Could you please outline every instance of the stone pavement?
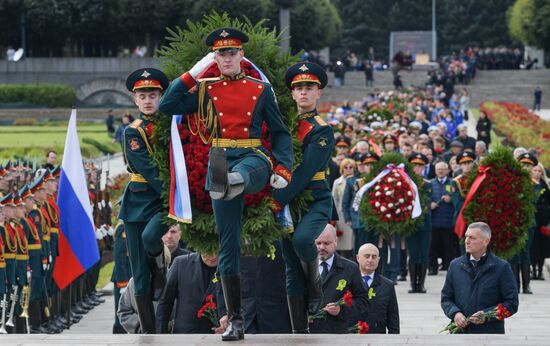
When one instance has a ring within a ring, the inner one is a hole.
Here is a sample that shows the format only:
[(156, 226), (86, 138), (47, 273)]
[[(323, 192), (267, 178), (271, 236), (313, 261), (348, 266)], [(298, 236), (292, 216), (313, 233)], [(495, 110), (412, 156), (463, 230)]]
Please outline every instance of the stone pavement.
[[(401, 334), (409, 337), (400, 339), (382, 338), (378, 337), (376, 343), (404, 343), (415, 343), (422, 344), (421, 340), (430, 340), (429, 344), (440, 344), (445, 343), (449, 340), (453, 340), (454, 336), (443, 338), (438, 334), (449, 321), (444, 315), (440, 307), (440, 291), (443, 285), (446, 272), (441, 272), (436, 276), (427, 276), (426, 283), (427, 294), (408, 294), (409, 282), (399, 282), (396, 288), (400, 314), (401, 326)], [(519, 312), (506, 321), (506, 332), (508, 336), (512, 336), (518, 345), (522, 337), (541, 336), (547, 335), (550, 339), (550, 280), (545, 281), (531, 281), (531, 287), (534, 292), (533, 296), (520, 294)], [(106, 302), (97, 307), (84, 316), (80, 322), (62, 334), (87, 334), (106, 335), (111, 333), (114, 313), (113, 296), (105, 296)], [(200, 343), (202, 339), (189, 339), (190, 343), (196, 342)], [(545, 271), (546, 278), (550, 278), (550, 271)], [(316, 344), (302, 339), (302, 342), (309, 344)], [(537, 339), (529, 339), (529, 344)], [(123, 340), (117, 338), (117, 344)], [(546, 340), (546, 345), (550, 344), (550, 340)], [(0, 344), (4, 345), (1, 336)], [(511, 340), (510, 342), (505, 344), (515, 344)], [(425, 336), (433, 336), (427, 339)], [(277, 344), (273, 338), (273, 344)], [(487, 344), (491, 340), (487, 339)]]

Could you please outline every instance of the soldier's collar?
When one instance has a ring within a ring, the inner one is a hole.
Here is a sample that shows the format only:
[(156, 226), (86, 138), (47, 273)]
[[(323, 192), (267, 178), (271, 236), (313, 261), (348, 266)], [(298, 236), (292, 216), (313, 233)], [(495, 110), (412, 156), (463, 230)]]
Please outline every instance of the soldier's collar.
[(243, 72), (241, 72), (234, 76), (219, 75), (222, 80), (229, 80), (233, 81), (240, 80), (246, 77), (245, 73)]
[(303, 120), (307, 118), (313, 117), (319, 114), (315, 108), (313, 111), (300, 114), (299, 117), (300, 120)]

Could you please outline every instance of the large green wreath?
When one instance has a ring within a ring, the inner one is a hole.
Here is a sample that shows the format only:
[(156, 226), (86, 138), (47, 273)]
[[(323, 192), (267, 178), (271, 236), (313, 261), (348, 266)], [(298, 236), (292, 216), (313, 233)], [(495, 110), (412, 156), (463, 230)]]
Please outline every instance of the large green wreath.
[[(296, 107), (284, 83), (284, 76), (288, 67), (298, 61), (298, 56), (279, 53), (280, 38), (274, 30), (269, 30), (262, 26), (264, 22), (262, 21), (254, 25), (246, 17), (244, 21), (229, 18), (227, 14), (219, 14), (214, 12), (210, 15), (205, 16), (201, 22), (194, 23), (188, 20), (186, 30), (176, 26), (175, 30), (168, 29), (169, 35), (167, 39), (170, 43), (158, 51), (162, 68), (169, 78), (173, 79), (185, 72), (210, 51), (204, 40), (208, 33), (220, 27), (233, 27), (245, 32), (249, 37), (249, 41), (244, 48), (246, 56), (266, 74), (275, 92), (280, 110), (283, 115), (285, 123), (292, 133), (295, 157), (294, 167), (301, 163), (302, 157), (301, 145), (296, 135), (297, 124)], [(259, 256), (268, 254), (274, 256), (272, 243), (287, 232), (276, 225), (273, 215), (272, 198), (266, 197), (252, 206), (246, 206), (243, 214), (241, 236), (241, 246), (243, 254)], [(182, 238), (190, 248), (206, 253), (216, 253), (218, 249), (218, 239), (215, 228), (215, 222), (212, 214), (196, 208), (192, 196), (193, 212), (193, 224), (181, 224)], [(166, 207), (168, 206), (169, 168), (170, 117), (160, 117), (154, 130), (155, 144), (153, 159), (160, 172), (160, 178), (164, 187), (162, 197)], [(298, 220), (307, 207), (310, 196), (304, 191), (292, 203), (291, 208), (294, 220)], [(175, 222), (167, 218), (166, 223)]]
[(469, 177), (468, 186), (471, 186), (480, 173), (487, 168), (485, 179), (476, 191), (472, 199), (464, 209), (463, 214), (466, 225), (475, 222), (486, 222), (490, 227), (492, 232), (491, 243), (491, 249), (498, 256), (507, 259), (524, 250), (528, 235), (528, 229), (533, 225), (535, 209), (534, 205), (535, 195), (530, 173), (522, 167), (520, 163), (513, 157), (511, 150), (502, 146), (495, 146), (489, 155), (481, 160), (480, 165)]
[[(379, 217), (379, 213), (376, 213), (370, 202), (377, 202), (371, 197), (371, 193), (367, 192), (364, 194), (360, 204), (360, 215), (362, 219), (369, 227), (366, 227), (366, 231), (374, 231), (382, 235), (387, 239), (396, 234), (405, 237), (416, 232), (423, 221), (426, 209), (429, 205), (427, 198), (423, 192), (422, 185), (422, 179), (414, 173), (412, 167), (402, 154), (396, 153), (387, 153), (382, 155), (379, 162), (375, 164), (371, 173), (363, 176), (364, 181), (367, 183), (373, 180), (379, 174), (390, 164), (397, 166), (400, 164), (405, 164), (405, 171), (414, 182), (417, 187), (423, 211), (422, 215), (416, 218), (405, 218), (401, 220), (393, 219), (387, 219)], [(370, 191), (374, 192), (374, 185)]]

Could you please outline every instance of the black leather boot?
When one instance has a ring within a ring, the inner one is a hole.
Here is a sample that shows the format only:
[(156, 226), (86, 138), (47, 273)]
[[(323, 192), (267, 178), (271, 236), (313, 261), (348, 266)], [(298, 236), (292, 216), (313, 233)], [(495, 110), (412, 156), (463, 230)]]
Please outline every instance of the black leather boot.
[(521, 276), (523, 291), (524, 294), (533, 294), (532, 290), (530, 288), (530, 265), (525, 263), (521, 265)]
[(134, 296), (139, 319), (141, 328), (141, 334), (155, 334), (155, 329), (154, 310), (150, 294), (146, 295), (138, 295)]
[(305, 299), (306, 298), (302, 295), (298, 296), (287, 296), (287, 299), (292, 327), (293, 334), (308, 334), (309, 330), (307, 310)]
[(323, 298), (322, 287), (322, 283), (319, 272), (319, 260), (317, 256), (314, 260), (307, 262), (301, 262), (304, 271), (306, 276), (307, 282), (307, 298), (308, 314), (313, 315), (317, 313), (322, 308)]
[(407, 292), (410, 293), (417, 293), (417, 280), (418, 276), (416, 264), (410, 263), (409, 261), (409, 274), (411, 285), (411, 289)]
[(425, 285), (425, 281), (427, 270), (427, 265), (425, 264), (417, 264), (417, 271), (418, 269), (417, 275), (418, 279), (417, 284), (417, 292), (420, 293), (426, 293)]
[(241, 278), (239, 273), (234, 275), (229, 275), (221, 276), (221, 280), (223, 291), (228, 317), (228, 327), (222, 335), (222, 341), (235, 341), (244, 339), (244, 318), (241, 309)]

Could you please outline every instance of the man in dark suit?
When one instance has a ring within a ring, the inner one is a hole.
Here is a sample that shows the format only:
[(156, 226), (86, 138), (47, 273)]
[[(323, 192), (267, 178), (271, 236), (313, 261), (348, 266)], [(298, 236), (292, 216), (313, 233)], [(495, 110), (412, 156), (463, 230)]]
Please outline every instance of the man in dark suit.
[[(264, 256), (255, 257), (249, 256), (241, 256), (241, 262), (242, 288), (243, 294), (242, 298), (245, 324), (245, 333), (250, 334), (287, 334), (292, 332), (286, 297), (286, 289), (285, 264), (281, 255), (281, 251), (279, 243), (274, 243), (276, 257), (274, 259)], [(227, 320), (226, 309), (221, 288), (218, 293), (218, 307), (219, 315), (223, 316), (220, 320), (222, 328), (227, 327)]]
[(167, 232), (163, 235), (162, 240), (165, 246), (169, 249), (171, 256), (171, 262), (172, 264), (176, 257), (191, 253), (189, 251), (180, 247), (181, 232), (179, 224), (175, 224), (170, 227)]
[[(326, 317), (319, 319), (315, 319), (310, 325), (310, 331), (313, 333), (348, 333), (348, 318), (357, 311), (364, 311), (368, 309), (367, 292), (364, 287), (359, 268), (357, 264), (342, 257), (335, 253), (337, 242), (336, 229), (328, 223), (324, 230), (316, 240), (320, 263), (319, 268), (322, 281), (323, 299), (322, 308), (326, 313)], [(336, 304), (344, 295), (348, 290), (353, 294), (352, 307)]]
[(349, 320), (349, 325), (355, 325), (359, 321), (367, 322), (369, 326), (369, 333), (390, 334), (400, 334), (400, 327), (399, 312), (395, 289), (393, 282), (380, 274), (376, 273), (380, 259), (378, 247), (370, 243), (366, 243), (359, 248), (357, 258), (363, 279), (364, 285), (367, 291), (368, 301), (368, 309), (361, 311), (357, 314), (353, 314)]
[(217, 261), (217, 256), (193, 253), (176, 257), (169, 270), (167, 277), (167, 283), (158, 304), (156, 314), (156, 325), (158, 333), (169, 333), (169, 323), (174, 305), (176, 309), (172, 333), (212, 333), (214, 329), (214, 325), (205, 317), (198, 319), (197, 314), (198, 310), (204, 305), (206, 296), (213, 294), (215, 296), (217, 289), (217, 280), (215, 276)]

